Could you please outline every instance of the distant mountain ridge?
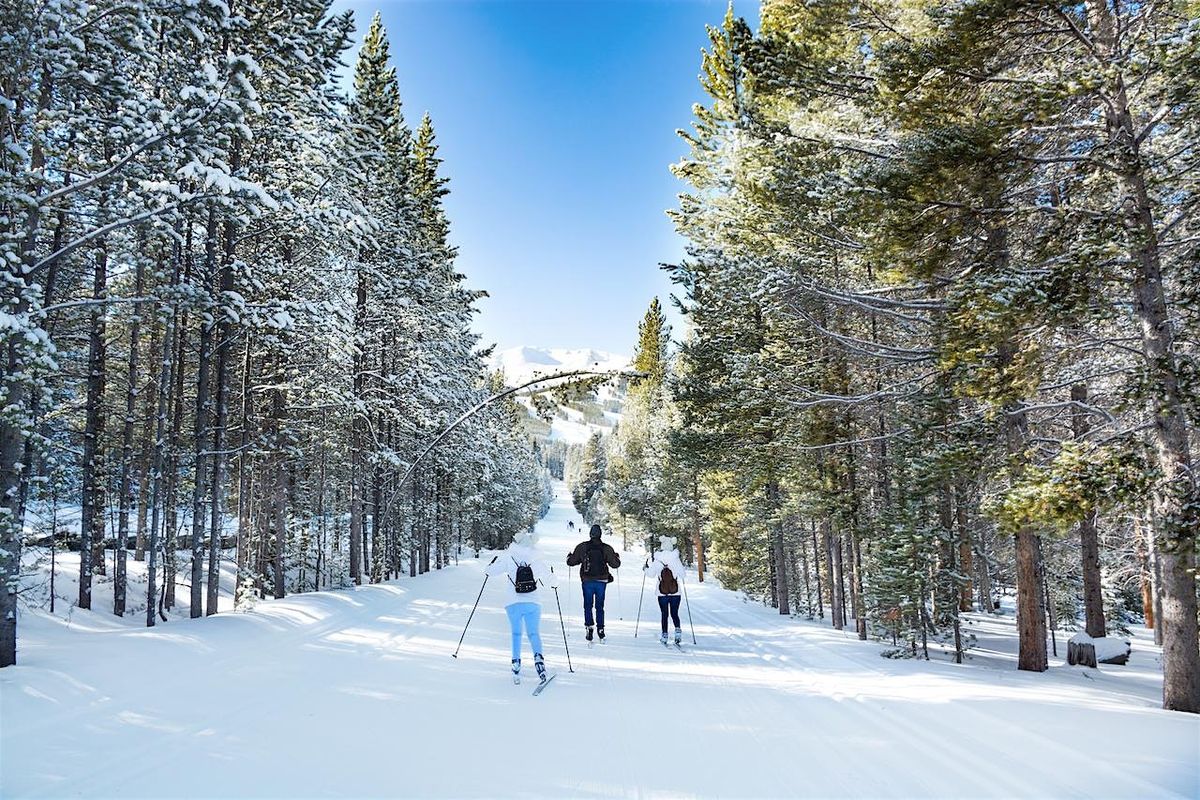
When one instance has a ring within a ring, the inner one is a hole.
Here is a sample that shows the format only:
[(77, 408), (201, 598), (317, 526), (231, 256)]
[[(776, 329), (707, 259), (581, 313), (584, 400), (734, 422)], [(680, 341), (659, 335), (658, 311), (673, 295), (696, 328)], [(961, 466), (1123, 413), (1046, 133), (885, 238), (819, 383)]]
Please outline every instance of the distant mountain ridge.
[(590, 348), (569, 349), (563, 348), (545, 348), (526, 346), (520, 346), (496, 352), (492, 357), (492, 367), (503, 370), (507, 381), (511, 385), (522, 384), (539, 376), (584, 369), (603, 371), (627, 369), (632, 361), (630, 357)]
[[(547, 348), (520, 346), (493, 353), (491, 360), (492, 369), (501, 369), (509, 386), (521, 385), (538, 377), (579, 370), (603, 372), (628, 369), (631, 363), (630, 357), (591, 348)], [(560, 408), (548, 428), (539, 435), (553, 441), (563, 441), (573, 444), (582, 444), (595, 433), (608, 434), (621, 417), (623, 394), (611, 383), (600, 388), (594, 401)]]

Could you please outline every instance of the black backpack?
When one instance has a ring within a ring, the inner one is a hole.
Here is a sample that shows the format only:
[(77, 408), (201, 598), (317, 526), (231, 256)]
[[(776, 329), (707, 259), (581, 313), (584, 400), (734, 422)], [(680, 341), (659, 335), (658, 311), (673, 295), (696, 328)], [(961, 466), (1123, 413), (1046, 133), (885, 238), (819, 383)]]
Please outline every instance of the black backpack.
[(679, 585), (671, 569), (664, 564), (662, 567), (659, 578), (659, 593), (665, 595), (671, 595), (678, 594), (679, 590)]
[(603, 544), (598, 542), (589, 542), (586, 548), (582, 564), (581, 575), (590, 578), (605, 578), (606, 562), (605, 552)]
[(523, 564), (517, 563), (514, 558), (514, 563), (518, 565), (515, 575), (515, 580), (512, 581), (516, 592), (521, 594), (534, 592), (537, 588), (537, 583), (532, 568), (529, 564)]

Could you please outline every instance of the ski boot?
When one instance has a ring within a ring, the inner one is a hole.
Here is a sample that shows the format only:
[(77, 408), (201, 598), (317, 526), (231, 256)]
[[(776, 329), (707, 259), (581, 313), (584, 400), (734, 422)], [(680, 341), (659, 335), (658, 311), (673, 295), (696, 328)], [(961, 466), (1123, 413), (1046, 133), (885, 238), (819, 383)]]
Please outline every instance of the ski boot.
[(603, 628), (597, 628), (597, 632), (599, 640), (602, 644), (605, 640), (605, 632)]
[(534, 661), (536, 670), (541, 683), (547, 683), (548, 677), (543, 656), (539, 653), (534, 653)]
[(593, 626), (587, 626), (586, 631), (585, 638), (589, 643), (593, 641)]
[(682, 637), (682, 632), (680, 628), (676, 628), (674, 632), (674, 644), (677, 646), (681, 645)]
[(668, 642), (668, 635), (666, 631), (663, 631), (660, 635), (660, 641), (663, 646), (667, 646)]
[(520, 659), (512, 659), (512, 668), (513, 684), (520, 684), (521, 680), (520, 675)]

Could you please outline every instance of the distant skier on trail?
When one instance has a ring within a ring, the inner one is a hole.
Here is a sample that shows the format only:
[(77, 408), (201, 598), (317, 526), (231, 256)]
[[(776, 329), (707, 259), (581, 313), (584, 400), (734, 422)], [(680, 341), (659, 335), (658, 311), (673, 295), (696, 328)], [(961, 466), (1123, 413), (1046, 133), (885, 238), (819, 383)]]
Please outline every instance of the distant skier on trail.
[(512, 671), (514, 683), (520, 683), (522, 628), (527, 635), (533, 652), (534, 664), (540, 681), (544, 683), (548, 680), (543, 654), (543, 647), (540, 632), (541, 607), (540, 586), (557, 587), (556, 575), (538, 558), (535, 535), (530, 532), (521, 532), (515, 536), (511, 546), (489, 565), (486, 571), (489, 576), (506, 576), (506, 602), (505, 608), (510, 624), (512, 643)]
[(644, 572), (647, 578), (654, 579), (661, 616), (661, 643), (665, 646), (668, 642), (668, 612), (674, 625), (674, 642), (678, 647), (683, 639), (679, 612), (681, 599), (680, 591), (684, 573), (684, 568), (672, 537), (661, 537), (661, 548), (644, 567)]
[(620, 568), (621, 561), (614, 549), (601, 541), (602, 528), (594, 523), (590, 528), (588, 540), (580, 543), (567, 555), (567, 566), (580, 566), (587, 642), (593, 641), (593, 628), (602, 642), (605, 638), (605, 620), (604, 603), (607, 584), (614, 580), (609, 568)]

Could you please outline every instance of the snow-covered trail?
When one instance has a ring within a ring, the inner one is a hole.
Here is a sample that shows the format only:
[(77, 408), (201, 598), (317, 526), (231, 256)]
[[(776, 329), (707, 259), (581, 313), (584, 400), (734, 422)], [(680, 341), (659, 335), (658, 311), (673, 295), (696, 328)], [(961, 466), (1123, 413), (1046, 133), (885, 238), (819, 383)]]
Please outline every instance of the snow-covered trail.
[[(487, 557), (415, 579), (261, 603), (255, 611), (140, 630), (99, 614), (77, 613), (68, 630), (61, 621), (31, 612), (22, 619), (21, 666), (0, 671), (0, 797), (25, 797), (625, 796), (830, 797), (1196, 796), (1200, 726), (1195, 716), (1164, 712), (1104, 681), (1076, 680), (1077, 672), (1041, 676), (969, 666), (880, 659), (879, 647), (818, 625), (793, 622), (710, 583), (687, 586), (699, 645), (681, 652), (658, 644), (658, 610), (648, 587), (638, 639), (633, 637), (641, 580), (641, 556), (630, 554), (608, 596), (608, 642), (588, 649), (583, 639), (578, 578), (563, 576), (560, 592), (575, 673), (568, 672), (556, 607), (544, 607), (543, 629), (548, 661), (559, 677), (541, 697), (532, 698), (532, 675), (520, 687), (510, 684), (503, 593), (489, 584), (457, 661), (450, 658), (481, 583)], [(563, 486), (540, 528), (539, 549), (554, 564), (583, 536)]]

